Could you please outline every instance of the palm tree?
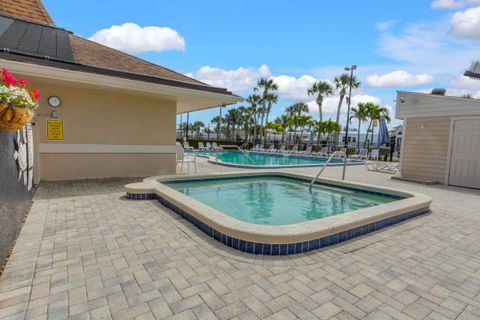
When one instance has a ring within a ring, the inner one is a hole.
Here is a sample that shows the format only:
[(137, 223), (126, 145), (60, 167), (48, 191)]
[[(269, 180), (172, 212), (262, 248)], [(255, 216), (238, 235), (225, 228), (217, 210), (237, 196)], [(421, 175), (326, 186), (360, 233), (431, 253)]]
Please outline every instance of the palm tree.
[(244, 140), (247, 141), (248, 141), (249, 136), (249, 132), (251, 117), (251, 109), (250, 107), (240, 106), (238, 109), (238, 110), (240, 114), (240, 122), (243, 127), (244, 133), (245, 133)]
[(228, 117), (229, 120), (232, 126), (233, 131), (232, 135), (234, 139), (236, 138), (236, 134), (237, 124), (238, 126), (241, 122), (241, 116), (242, 116), (240, 111), (238, 108), (235, 108), (228, 110), (226, 117)]
[(298, 102), (286, 108), (284, 112), (291, 116), (292, 116), (295, 114), (300, 116), (303, 112), (308, 112), (309, 110), (308, 105), (302, 102)]
[(278, 102), (278, 95), (274, 94), (275, 93), (270, 93), (267, 97), (267, 108), (265, 111), (265, 121), (266, 125), (268, 123), (269, 115), (271, 111), (272, 105)]
[[(339, 123), (340, 119), (340, 114), (343, 101), (346, 95), (347, 90), (350, 86), (350, 79), (352, 84), (350, 88), (355, 89), (359, 87), (361, 83), (357, 80), (355, 76), (354, 75), (351, 80), (350, 77), (349, 73), (344, 73), (339, 76), (335, 77), (334, 80), (335, 87), (339, 92), (339, 101), (337, 109), (336, 122)], [(338, 143), (338, 136), (337, 134), (335, 141), (335, 143)]]
[(322, 112), (323, 114), (322, 106), (324, 98), (329, 96), (333, 94), (333, 88), (331, 84), (329, 82), (325, 81), (320, 81), (315, 83), (309, 88), (307, 92), (309, 96), (312, 95), (317, 95), (316, 100), (319, 110), (319, 120), (322, 121), (323, 117)]
[(261, 102), (261, 98), (259, 95), (253, 94), (248, 97), (247, 96), (246, 102), (250, 104), (251, 112), (251, 116), (253, 120), (254, 130), (253, 139), (256, 140), (257, 138), (257, 133), (258, 113), (258, 107)]
[(261, 91), (261, 101), (262, 107), (261, 116), (261, 120), (260, 124), (261, 128), (261, 135), (262, 141), (264, 137), (263, 132), (263, 123), (266, 111), (267, 111), (268, 107), (269, 95), (274, 91), (278, 90), (278, 86), (272, 79), (260, 78), (257, 83), (257, 87), (253, 90), (256, 91)]
[(357, 142), (357, 149), (360, 149), (360, 133), (361, 123), (368, 120), (369, 114), (369, 107), (370, 109), (372, 104), (371, 102), (365, 103), (361, 103), (361, 102), (357, 104), (357, 107), (353, 107), (352, 110), (352, 118), (356, 118), (358, 121)]
[(326, 121), (325, 125), (326, 129), (326, 133), (329, 135), (327, 136), (331, 136), (331, 134), (334, 134), (335, 137), (338, 137), (338, 133), (341, 131), (341, 127), (339, 123), (330, 119)]
[(285, 131), (286, 131), (288, 127), (289, 119), (288, 115), (285, 114), (278, 117), (273, 121), (278, 124), (283, 128), (282, 133), (282, 143), (284, 143)]
[(374, 129), (381, 117), (382, 116), (384, 116), (386, 121), (390, 123), (389, 111), (387, 108), (372, 104), (368, 106), (368, 117), (370, 121), (365, 140), (364, 145), (366, 145), (367, 140), (370, 129), (371, 127), (371, 135), (370, 144), (373, 143)]
[(302, 139), (303, 135), (303, 133), (307, 127), (311, 127), (312, 125), (312, 117), (307, 115), (300, 115), (298, 121), (299, 128), (301, 129), (300, 140)]
[(211, 119), (211, 123), (215, 125), (214, 131), (217, 133), (217, 136), (220, 135), (221, 131), (221, 126), (224, 121), (220, 116), (215, 116), (215, 117)]
[(192, 125), (192, 129), (195, 133), (196, 131), (197, 139), (200, 137), (200, 133), (201, 129), (205, 127), (205, 124), (201, 121), (195, 121)]

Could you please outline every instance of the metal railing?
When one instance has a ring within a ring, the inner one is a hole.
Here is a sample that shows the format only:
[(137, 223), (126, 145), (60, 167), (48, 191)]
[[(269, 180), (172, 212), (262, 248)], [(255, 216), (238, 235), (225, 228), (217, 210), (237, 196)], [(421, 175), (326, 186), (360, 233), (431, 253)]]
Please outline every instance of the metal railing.
[[(247, 157), (248, 160), (250, 161), (255, 165), (256, 165), (255, 161), (251, 158), (247, 150), (246, 150), (241, 147), (245, 145), (244, 143), (242, 146), (234, 145), (220, 145), (219, 147), (223, 149), (226, 148), (235, 148), (238, 150)], [(218, 164), (218, 152), (216, 155), (216, 161)]]
[(342, 159), (343, 157), (345, 162), (347, 157), (346, 153), (341, 151), (335, 151), (335, 152), (330, 155), (330, 156), (324, 164), (317, 174), (312, 180), (310, 183), (309, 187), (310, 193), (312, 188), (318, 178), (322, 173), (328, 165), (333, 158), (338, 158), (339, 155), (341, 155)]

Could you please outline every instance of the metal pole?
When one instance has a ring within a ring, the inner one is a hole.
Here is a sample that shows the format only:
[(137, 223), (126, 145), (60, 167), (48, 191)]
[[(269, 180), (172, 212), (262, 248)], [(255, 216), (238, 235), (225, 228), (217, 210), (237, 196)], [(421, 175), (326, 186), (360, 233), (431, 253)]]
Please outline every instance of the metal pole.
[(188, 141), (189, 126), (189, 112), (187, 112), (187, 116), (186, 129), (186, 136), (185, 136)]
[(183, 125), (183, 121), (182, 116), (184, 114), (180, 114), (180, 123), (179, 128), (181, 139), (183, 139), (184, 133), (182, 123)]
[(217, 140), (219, 140), (221, 127), (222, 115), (222, 106), (220, 106), (219, 109), (219, 119), (217, 127), (218, 126), (217, 136)]
[(356, 68), (356, 65), (352, 65), (349, 69), (350, 73), (349, 94), (346, 125), (345, 131), (345, 144), (346, 150), (345, 154), (344, 159), (342, 174), (342, 180), (346, 179), (345, 178), (346, 170), (347, 157), (348, 147), (348, 138), (349, 122), (349, 118), (351, 103), (352, 81), (353, 83), (353, 72)]

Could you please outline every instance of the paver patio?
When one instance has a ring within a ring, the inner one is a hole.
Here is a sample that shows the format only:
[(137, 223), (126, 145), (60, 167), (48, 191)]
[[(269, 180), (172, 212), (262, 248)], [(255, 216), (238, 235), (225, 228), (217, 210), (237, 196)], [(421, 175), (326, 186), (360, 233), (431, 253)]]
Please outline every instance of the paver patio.
[[(390, 180), (390, 175), (368, 172), (361, 166), (348, 168), (347, 177), (352, 180), (423, 192), (433, 197), (432, 213), (335, 246), (298, 255), (278, 257), (255, 256), (231, 249), (208, 237), (195, 227), (155, 201), (134, 201), (124, 199), (123, 185), (137, 179), (117, 179), (48, 183), (42, 183), (37, 190), (32, 208), (4, 272), (0, 278), (0, 319), (198, 319), (460, 319), (480, 319), (480, 191), (442, 186), (425, 186)], [(233, 169), (211, 165), (200, 159), (199, 173), (229, 171)], [(342, 168), (328, 168), (323, 176), (338, 178)], [(314, 174), (318, 168), (292, 169), (292, 171)]]

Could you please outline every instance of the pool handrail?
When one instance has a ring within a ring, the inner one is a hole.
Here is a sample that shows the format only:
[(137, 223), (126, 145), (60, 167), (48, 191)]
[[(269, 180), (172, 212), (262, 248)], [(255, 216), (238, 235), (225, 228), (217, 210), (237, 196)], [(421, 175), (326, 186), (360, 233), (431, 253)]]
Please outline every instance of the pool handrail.
[(346, 158), (346, 153), (345, 153), (341, 151), (335, 151), (330, 155), (328, 159), (321, 168), (317, 174), (312, 180), (310, 183), (309, 187), (310, 193), (312, 189), (312, 187), (318, 178), (324, 170), (328, 165), (330, 161), (334, 158), (336, 158), (340, 155), (341, 157)]
[[(244, 154), (247, 158), (248, 159), (254, 164), (256, 164), (254, 160), (252, 159), (251, 158), (248, 152), (237, 145), (221, 145), (218, 147), (224, 148), (228, 148), (232, 147), (237, 149)], [(216, 155), (216, 161), (218, 164), (218, 152)]]

